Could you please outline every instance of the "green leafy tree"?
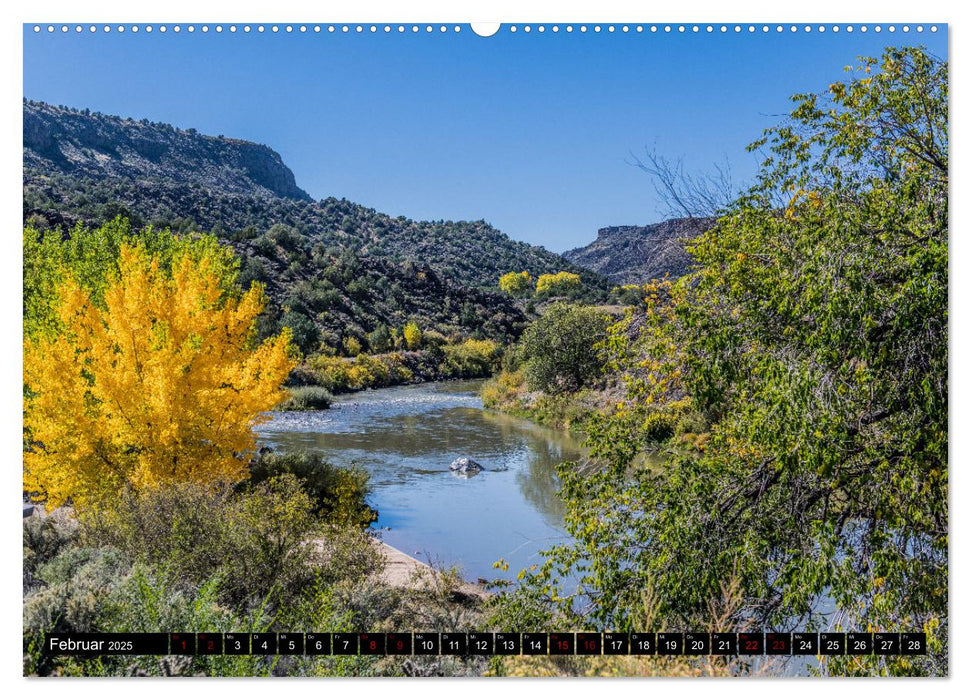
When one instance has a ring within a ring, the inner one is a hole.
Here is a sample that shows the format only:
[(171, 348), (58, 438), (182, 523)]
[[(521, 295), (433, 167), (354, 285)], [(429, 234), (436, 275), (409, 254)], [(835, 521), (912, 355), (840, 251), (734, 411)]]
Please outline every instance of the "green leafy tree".
[(604, 337), (607, 327), (607, 317), (593, 308), (561, 303), (555, 303), (547, 310), (544, 315), (529, 325), (522, 336), (519, 350), (527, 384), (530, 389), (554, 393), (572, 392), (578, 390), (601, 373), (603, 361), (596, 345)]
[(296, 310), (291, 309), (285, 311), (280, 321), (281, 326), (291, 329), (293, 343), (305, 354), (309, 354), (318, 348), (320, 337), (320, 331), (313, 322), (306, 314)]
[(57, 289), (68, 275), (89, 291), (95, 304), (102, 305), (104, 292), (113, 276), (117, 274), (120, 251), (123, 245), (140, 246), (150, 255), (158, 259), (162, 272), (171, 273), (172, 261), (188, 254), (194, 260), (210, 260), (225, 295), (237, 294), (240, 289), (237, 285), (239, 262), (230, 248), (222, 246), (214, 236), (200, 234), (179, 236), (169, 230), (150, 227), (140, 231), (134, 231), (128, 220), (118, 217), (96, 229), (79, 224), (65, 235), (59, 229), (41, 230), (29, 225), (23, 229), (23, 317), (25, 334), (30, 337), (40, 333), (53, 333), (58, 331), (57, 309), (59, 304)]
[[(733, 624), (783, 629), (829, 625), (820, 613), (836, 612), (842, 630), (924, 631), (928, 635), (930, 655), (830, 659), (828, 673), (947, 674), (948, 604), (948, 65), (918, 49), (888, 49), (880, 60), (865, 59), (848, 81), (832, 84), (826, 93), (797, 95), (790, 118), (751, 146), (767, 153), (756, 183), (692, 249), (700, 270), (685, 279), (648, 288), (644, 307), (614, 328), (603, 346), (613, 366), (627, 375), (628, 400), (591, 426), (591, 448), (605, 466), (593, 474), (561, 468), (567, 525), (576, 543), (554, 548), (541, 572), (526, 575), (525, 588), (579, 624), (634, 630), (643, 620), (646, 599), (662, 627), (705, 627), (729, 585), (737, 587), (742, 602), (725, 611)], [(707, 432), (704, 442), (672, 453), (661, 470), (642, 468), (636, 458), (659, 437), (644, 428), (674, 405), (688, 406)], [(573, 607), (573, 591), (563, 591), (560, 575), (578, 569), (586, 607)]]
[(372, 352), (377, 353), (385, 352), (392, 348), (392, 336), (389, 327), (385, 324), (379, 324), (372, 332), (367, 335), (368, 344)]

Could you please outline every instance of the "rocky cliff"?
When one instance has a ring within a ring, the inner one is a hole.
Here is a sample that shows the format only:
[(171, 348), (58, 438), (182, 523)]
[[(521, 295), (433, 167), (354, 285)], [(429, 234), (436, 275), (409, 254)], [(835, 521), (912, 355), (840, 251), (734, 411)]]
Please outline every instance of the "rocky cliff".
[(265, 146), (237, 139), (199, 134), (194, 129), (182, 130), (169, 125), (53, 106), (41, 102), (25, 101), (23, 108), (24, 168), (94, 178), (122, 178), (132, 180), (176, 180), (227, 193), (309, 200), (310, 196), (296, 185), (294, 175), (275, 151)]
[(685, 245), (712, 226), (715, 220), (706, 218), (680, 218), (646, 226), (613, 226), (599, 229), (597, 239), (587, 246), (567, 251), (562, 255), (575, 264), (602, 274), (617, 284), (637, 284), (668, 275), (675, 278), (684, 275), (690, 268), (692, 260), (690, 255), (685, 249)]

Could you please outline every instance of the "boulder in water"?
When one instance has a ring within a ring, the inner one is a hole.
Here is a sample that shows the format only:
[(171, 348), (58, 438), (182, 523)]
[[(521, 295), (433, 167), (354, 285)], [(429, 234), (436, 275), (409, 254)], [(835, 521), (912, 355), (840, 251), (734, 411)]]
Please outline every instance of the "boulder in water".
[(464, 457), (455, 460), (450, 464), (449, 468), (451, 472), (461, 475), (473, 475), (478, 473), (484, 469), (480, 464), (468, 458)]

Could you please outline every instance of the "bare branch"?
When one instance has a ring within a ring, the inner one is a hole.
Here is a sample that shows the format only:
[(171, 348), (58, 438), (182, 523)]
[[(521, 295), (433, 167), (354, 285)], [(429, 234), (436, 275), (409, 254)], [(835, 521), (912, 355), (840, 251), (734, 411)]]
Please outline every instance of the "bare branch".
[(682, 158), (673, 161), (658, 152), (656, 148), (646, 149), (643, 159), (632, 152), (627, 163), (641, 170), (650, 176), (658, 197), (667, 208), (664, 214), (669, 217), (706, 218), (715, 216), (730, 204), (738, 194), (732, 182), (730, 162), (726, 159), (724, 164), (714, 164), (712, 173), (693, 175), (686, 173)]

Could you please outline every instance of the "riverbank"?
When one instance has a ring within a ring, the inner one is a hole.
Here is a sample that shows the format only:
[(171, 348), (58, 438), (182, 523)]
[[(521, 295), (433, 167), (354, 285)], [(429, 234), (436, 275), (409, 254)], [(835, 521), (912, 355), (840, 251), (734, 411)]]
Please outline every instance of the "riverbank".
[[(383, 584), (392, 587), (419, 591), (438, 590), (446, 589), (451, 594), (458, 594), (471, 601), (482, 602), (490, 597), (488, 591), (481, 585), (465, 581), (452, 572), (439, 570), (421, 561), (382, 541), (375, 536), (370, 539), (384, 562), (377, 577)], [(39, 519), (46, 518), (48, 514), (44, 504), (23, 503), (23, 518), (34, 517)], [(66, 514), (70, 510), (65, 508)]]
[(516, 416), (548, 427), (565, 430), (575, 435), (584, 435), (590, 417), (607, 409), (611, 402), (616, 403), (617, 399), (612, 397), (611, 392), (604, 390), (583, 389), (575, 393), (556, 395), (529, 391), (521, 371), (504, 371), (485, 382), (481, 390), (481, 398), (485, 408)]
[[(491, 411), (482, 411), (479, 379), (378, 389), (344, 396), (328, 411), (274, 413), (258, 427), (260, 442), (279, 453), (312, 451), (333, 465), (355, 465), (369, 473), (369, 501), (380, 514), (375, 528), (383, 531), (381, 540), (434, 566), (460, 564), (467, 580), (492, 579), (496, 576), (495, 562), (502, 557), (516, 572), (539, 562), (538, 552), (563, 538), (561, 505), (557, 496), (556, 465), (583, 457), (582, 447), (566, 433)], [(482, 464), (483, 471), (471, 478), (459, 478), (449, 470), (450, 463), (464, 456)]]
[(452, 593), (457, 593), (467, 598), (485, 601), (490, 595), (483, 586), (465, 581), (452, 575), (448, 571), (444, 573), (432, 567), (375, 538), (374, 543), (383, 556), (385, 563), (380, 575), (381, 582), (392, 587), (419, 590), (439, 589), (443, 587), (450, 588)]

